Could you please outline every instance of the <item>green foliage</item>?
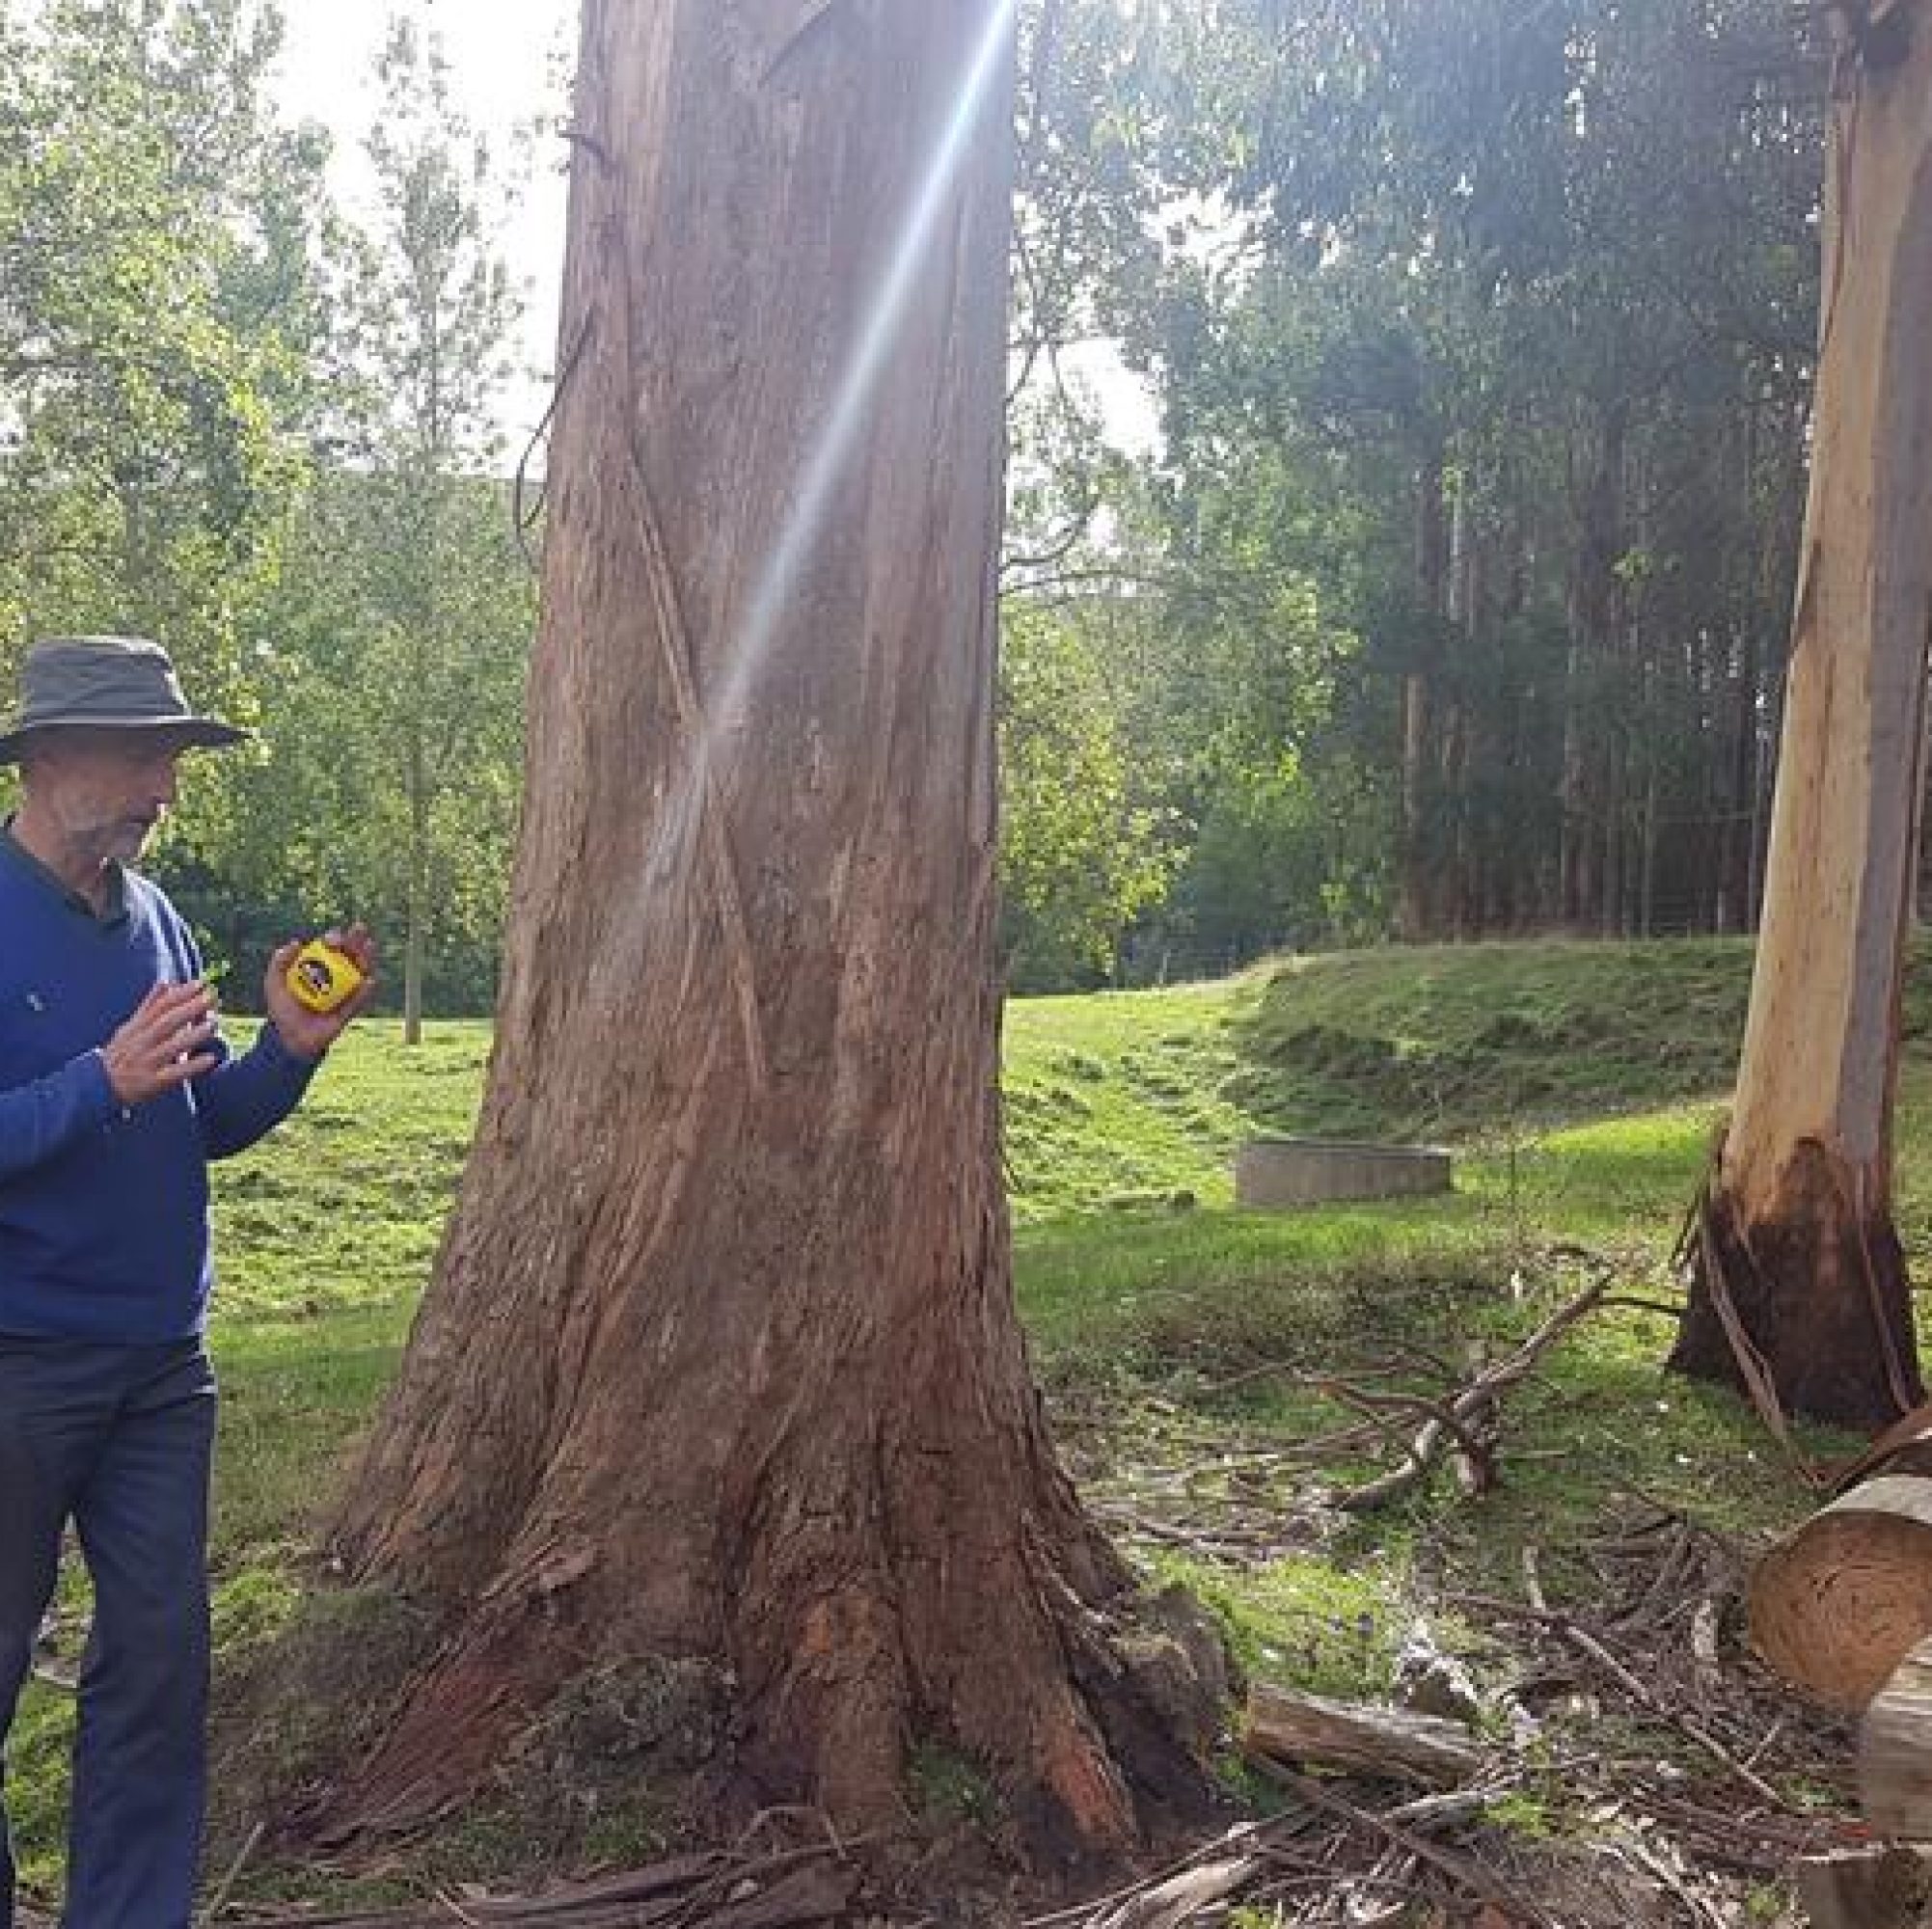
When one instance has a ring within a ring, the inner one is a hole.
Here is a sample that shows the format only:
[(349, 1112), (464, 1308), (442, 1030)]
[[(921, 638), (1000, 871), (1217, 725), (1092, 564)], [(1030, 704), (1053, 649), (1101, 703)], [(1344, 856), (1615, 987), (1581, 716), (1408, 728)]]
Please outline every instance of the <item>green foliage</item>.
[(1000, 732), (1003, 823), (1001, 856), (1003, 944), (1010, 982), (1019, 992), (1103, 982), (1114, 974), (1123, 934), (1140, 910), (1159, 896), (1169, 865), (1157, 812), (1146, 801), (1147, 783), (1132, 755), (1112, 665), (1113, 638), (1134, 620), (1132, 611), (1101, 606), (1050, 609), (1017, 599), (1007, 604), (1002, 626)]
[[(1745, 927), (1752, 910), (1802, 489), (1824, 71), (1782, 0), (1732, 0), (1701, 9), (1564, 0), (1530, 18), (1505, 0), (1238, 0), (1210, 12), (1069, 4), (1067, 85), (1040, 92), (1075, 183), (1105, 178), (1139, 210), (1143, 240), (1087, 251), (1076, 269), (1160, 392), (1166, 443), (1144, 475), (1102, 479), (1106, 509), (1059, 566), (1142, 588), (1164, 650), (1125, 669), (1145, 690), (1208, 690), (1210, 702), (1144, 704), (1138, 740), (1161, 769), (1184, 856), (1170, 894), (1144, 915), (1131, 968), (1222, 969), (1270, 944), (1348, 941), (1378, 931), (1460, 937), (1555, 924), (1610, 934)], [(1189, 719), (1232, 720), (1204, 757)], [(1284, 597), (1299, 591), (1310, 616), (1285, 623)]]
[(1224, 763), (1203, 792), (1194, 840), (1168, 896), (1136, 936), (1136, 962), (1163, 978), (1172, 969), (1229, 968), (1268, 949), (1372, 941), (1388, 927), (1391, 874), (1388, 855), (1390, 801), (1377, 773), (1330, 766), (1319, 783), (1291, 756), (1270, 767)]
[(1526, 1789), (1514, 1789), (1495, 1796), (1484, 1805), (1483, 1815), (1489, 1822), (1527, 1841), (1547, 1841), (1561, 1834), (1560, 1821), (1544, 1798)]
[(517, 543), (508, 490), (490, 478), (502, 459), (496, 411), (507, 374), (515, 302), (496, 245), (508, 205), (492, 147), (455, 113), (439, 46), (398, 16), (377, 69), (381, 102), (367, 143), (379, 198), (371, 231), (349, 238), (340, 281), (349, 378), (337, 399), (337, 432), (352, 461), (318, 477), (267, 624), (261, 656), (275, 678), (270, 758), (253, 773), (242, 801), (249, 850), (261, 861), (237, 883), (298, 897), (320, 922), (361, 914), (393, 936), (406, 1021), (419, 1019), (434, 958), (444, 1008), (485, 1010), (493, 994), (493, 953), (520, 782), (523, 682), (536, 608), (533, 575)]
[(1063, 0), (1026, 0), (1020, 8), (1012, 321), (1013, 376), (1009, 399), (1009, 501), (1002, 580), (1012, 587), (1034, 584), (1078, 555), (1129, 471), (1126, 458), (1111, 447), (1101, 400), (1071, 361), (1072, 351), (1108, 332), (1110, 303), (1148, 258), (1147, 225), (1158, 188), (1148, 147), (1147, 104), (1158, 75), (1146, 48), (1121, 33), (1117, 10)]
[(0, 657), (10, 661), (19, 636), (66, 629), (138, 628), (168, 637), (202, 700), (249, 714), (255, 686), (240, 653), (239, 614), (274, 569), (281, 518), (301, 471), (296, 436), (307, 415), (316, 308), (310, 258), (321, 150), (313, 140), (277, 127), (266, 104), (266, 73), (279, 42), (279, 13), (252, 0), (56, 0), (24, 22), (0, 21), (0, 388), (8, 432), (0, 447)]
[[(340, 473), (320, 475), (295, 529), (286, 574), (268, 612), (260, 659), (277, 679), (261, 721), (262, 752), (237, 769), (233, 831), (222, 865), (223, 901), (204, 915), (240, 957), (288, 927), (283, 918), (262, 929), (261, 905), (287, 905), (301, 925), (362, 916), (388, 938), (398, 990), (412, 930), (419, 941), (420, 987), (430, 1010), (481, 1014), (494, 1000), (498, 931), (521, 787), (522, 696), (535, 601), (534, 578), (515, 540), (507, 489), (487, 480), (447, 475), (424, 483), (437, 499), (431, 548), (409, 550), (404, 475)], [(421, 588), (434, 607), (420, 628), (395, 615)]]

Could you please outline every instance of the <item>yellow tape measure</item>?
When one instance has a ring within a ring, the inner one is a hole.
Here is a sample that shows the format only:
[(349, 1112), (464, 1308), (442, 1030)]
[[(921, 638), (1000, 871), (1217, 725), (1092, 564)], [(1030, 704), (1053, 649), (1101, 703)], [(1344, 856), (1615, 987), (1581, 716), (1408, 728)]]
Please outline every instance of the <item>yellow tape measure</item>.
[(313, 1012), (323, 1014), (333, 1011), (352, 995), (363, 983), (364, 973), (346, 954), (318, 938), (305, 943), (289, 965), (286, 975), (287, 988), (298, 1002)]

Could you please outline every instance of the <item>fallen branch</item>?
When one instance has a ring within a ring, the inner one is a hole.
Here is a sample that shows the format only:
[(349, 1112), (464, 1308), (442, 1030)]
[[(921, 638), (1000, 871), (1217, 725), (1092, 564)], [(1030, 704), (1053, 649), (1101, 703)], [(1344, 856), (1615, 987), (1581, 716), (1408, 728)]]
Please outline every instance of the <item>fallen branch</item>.
[(1257, 1866), (1253, 1858), (1208, 1863), (1186, 1870), (1131, 1896), (1093, 1920), (1091, 1929), (1178, 1929), (1237, 1891)]
[[(1335, 1504), (1348, 1512), (1372, 1511), (1410, 1492), (1421, 1483), (1452, 1442), (1466, 1448), (1486, 1418), (1492, 1420), (1502, 1395), (1530, 1375), (1549, 1347), (1602, 1303), (1612, 1280), (1607, 1270), (1554, 1314), (1509, 1357), (1483, 1370), (1424, 1425), (1408, 1447), (1406, 1464), (1340, 1496)], [(1483, 1443), (1483, 1455), (1488, 1458), (1494, 1451)], [(1479, 1475), (1483, 1461), (1475, 1462)]]
[(1712, 1809), (1647, 1786), (1630, 1792), (1628, 1800), (1682, 1845), (1694, 1851), (1701, 1861), (1757, 1877), (1786, 1870), (1795, 1859), (1867, 1846), (1867, 1830), (1842, 1817), (1748, 1814)]
[(1493, 1417), (1486, 1401), (1480, 1413), (1465, 1418), (1437, 1397), (1408, 1393), (1373, 1393), (1350, 1382), (1331, 1377), (1319, 1377), (1310, 1382), (1315, 1388), (1367, 1415), (1385, 1439), (1394, 1422), (1424, 1416), (1424, 1434), (1433, 1429), (1455, 1446), (1465, 1462), (1483, 1471), (1480, 1491), (1493, 1483), (1493, 1440), (1487, 1435)]
[(1264, 1766), (1269, 1761), (1340, 1768), (1443, 1789), (1467, 1783), (1485, 1764), (1469, 1730), (1457, 1723), (1413, 1711), (1340, 1701), (1257, 1682), (1250, 1693), (1242, 1739), (1243, 1754)]
[(1020, 1929), (1073, 1929), (1073, 1925), (1090, 1925), (1096, 1917), (1120, 1910), (1206, 1865), (1220, 1865), (1256, 1855), (1270, 1859), (1286, 1854), (1279, 1837), (1298, 1832), (1303, 1825), (1298, 1817), (1277, 1816), (1263, 1822), (1240, 1823), (1143, 1880), (1097, 1898), (1024, 1919)]
[(427, 1910), (422, 1905), (367, 1914), (280, 1916), (241, 1921), (230, 1917), (230, 1929), (449, 1929), (452, 1923), (489, 1924), (489, 1929), (799, 1929), (847, 1918), (859, 1873), (835, 1847), (829, 1845), (753, 1859), (714, 1853), (685, 1856), (634, 1871), (558, 1888), (537, 1896), (505, 1896), (457, 1903), (446, 1897)]
[(1727, 1918), (1718, 1912), (1709, 1901), (1691, 1887), (1666, 1858), (1649, 1846), (1638, 1833), (1618, 1844), (1616, 1852), (1657, 1881), (1684, 1906), (1694, 1921), (1708, 1925), (1708, 1929), (1727, 1929)]
[(1696, 1721), (1670, 1708), (1595, 1636), (1567, 1614), (1479, 1594), (1459, 1594), (1456, 1600), (1486, 1613), (1530, 1621), (1548, 1629), (1596, 1664), (1638, 1705), (1704, 1751), (1728, 1772), (1774, 1807), (1788, 1811), (1791, 1804), (1775, 1786), (1743, 1762)]

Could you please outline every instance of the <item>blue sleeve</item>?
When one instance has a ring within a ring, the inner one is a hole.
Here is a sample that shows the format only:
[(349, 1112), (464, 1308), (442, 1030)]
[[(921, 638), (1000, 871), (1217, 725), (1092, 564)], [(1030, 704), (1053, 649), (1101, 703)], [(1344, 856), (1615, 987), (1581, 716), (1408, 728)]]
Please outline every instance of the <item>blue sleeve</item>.
[(25, 1084), (0, 1092), (0, 1182), (16, 1178), (70, 1150), (86, 1133), (107, 1122), (119, 1108), (100, 1051), (93, 1050), (76, 1057), (58, 1071)]
[(250, 1148), (296, 1109), (319, 1062), (302, 1058), (289, 1049), (271, 1022), (264, 1022), (251, 1050), (237, 1058), (221, 1046), (222, 1062), (192, 1083), (204, 1149), (210, 1158), (223, 1158)]

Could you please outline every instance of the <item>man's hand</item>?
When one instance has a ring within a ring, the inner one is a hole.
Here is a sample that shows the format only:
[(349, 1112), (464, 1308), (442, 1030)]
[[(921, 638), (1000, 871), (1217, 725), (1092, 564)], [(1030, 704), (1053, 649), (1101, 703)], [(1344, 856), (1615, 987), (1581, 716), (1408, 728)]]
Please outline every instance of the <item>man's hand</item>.
[(214, 996), (206, 985), (199, 980), (181, 984), (157, 984), (101, 1050), (104, 1066), (115, 1096), (122, 1106), (131, 1108), (200, 1076), (217, 1063), (216, 1055), (205, 1048), (215, 1030)]
[(324, 941), (346, 954), (355, 964), (364, 977), (356, 992), (340, 1006), (326, 1014), (313, 1012), (297, 1001), (286, 984), (286, 971), (304, 940), (294, 938), (276, 950), (269, 963), (264, 989), (265, 1009), (284, 1044), (300, 1058), (320, 1059), (353, 1019), (366, 1010), (376, 989), (376, 950), (367, 929), (359, 923), (344, 930), (331, 930), (323, 934)]

